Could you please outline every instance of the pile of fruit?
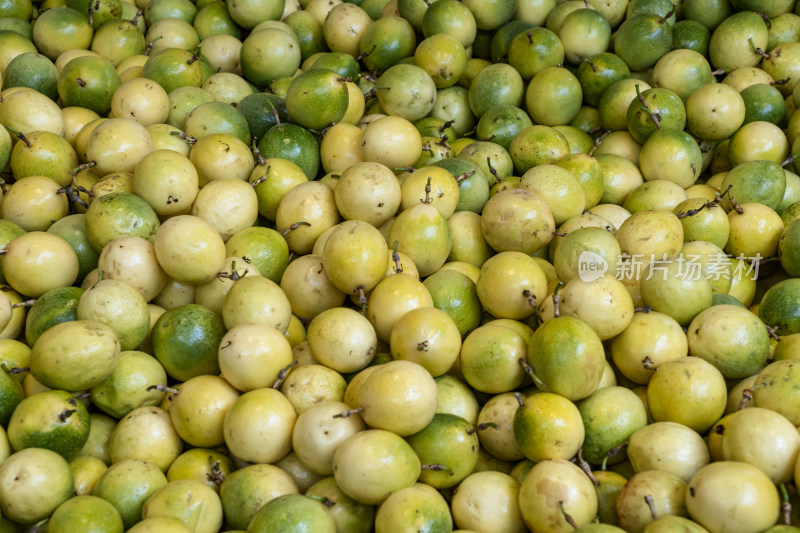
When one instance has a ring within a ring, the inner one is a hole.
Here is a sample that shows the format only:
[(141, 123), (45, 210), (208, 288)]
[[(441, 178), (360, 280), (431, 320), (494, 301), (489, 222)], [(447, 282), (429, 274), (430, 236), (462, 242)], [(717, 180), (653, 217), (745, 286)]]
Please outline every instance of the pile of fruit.
[(596, 532), (790, 533), (800, 530), (800, 2), (780, 0), (0, 0), (0, 533), (217, 533)]

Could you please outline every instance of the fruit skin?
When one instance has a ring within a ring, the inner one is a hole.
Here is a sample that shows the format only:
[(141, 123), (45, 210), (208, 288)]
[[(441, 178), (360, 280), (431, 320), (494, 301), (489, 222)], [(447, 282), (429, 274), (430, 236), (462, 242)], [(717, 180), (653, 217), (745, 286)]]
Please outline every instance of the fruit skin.
[(529, 344), (528, 360), (543, 390), (561, 395), (570, 400), (575, 401), (588, 397), (596, 388), (603, 374), (605, 357), (602, 343), (596, 333), (585, 323), (579, 319), (567, 316), (560, 316), (544, 323), (535, 331)]
[(55, 533), (71, 533), (75, 531), (101, 531), (105, 533), (123, 533), (123, 522), (115, 507), (104, 499), (90, 495), (83, 495), (71, 498), (60, 505), (53, 513), (48, 523), (48, 531)]
[(70, 393), (60, 390), (46, 390), (29, 396), (20, 402), (12, 415), (8, 425), (8, 438), (13, 448), (17, 450), (36, 447), (48, 449), (58, 453), (68, 460), (72, 459), (87, 441), (89, 434), (89, 414), (85, 406), (77, 401)]
[(579, 527), (592, 521), (597, 513), (597, 495), (593, 484), (581, 469), (567, 460), (559, 459), (551, 459), (536, 464), (521, 483), (519, 494), (519, 504), (525, 524), (533, 531), (547, 530), (556, 533), (567, 533), (576, 529), (564, 518), (567, 513)]
[(0, 507), (3, 517), (22, 524), (33, 524), (49, 516), (60, 504), (74, 495), (74, 481), (68, 462), (60, 455), (50, 450), (39, 448), (28, 448), (12, 454), (0, 467)]
[(75, 320), (56, 324), (43, 333), (32, 348), (30, 363), (31, 373), (39, 382), (51, 388), (77, 392), (91, 388), (105, 379), (112, 372), (118, 361), (120, 352), (120, 344), (114, 331), (104, 323), (92, 320)]
[(326, 511), (322, 503), (302, 495), (296, 494), (280, 496), (268, 502), (254, 515), (247, 528), (247, 533), (269, 533), (273, 531), (282, 531), (286, 533), (303, 533), (313, 531), (317, 533), (336, 533), (336, 528), (334, 520)]
[(219, 374), (218, 347), (226, 329), (220, 315), (198, 304), (187, 304), (169, 310), (160, 316), (152, 328), (151, 339), (154, 354), (164, 367), (168, 375), (181, 381), (203, 374)]
[(690, 481), (687, 488), (686, 503), (689, 516), (712, 533), (731, 532), (763, 531), (776, 523), (780, 512), (780, 500), (777, 489), (768, 476), (755, 467), (745, 463), (730, 461), (718, 461), (703, 467)]

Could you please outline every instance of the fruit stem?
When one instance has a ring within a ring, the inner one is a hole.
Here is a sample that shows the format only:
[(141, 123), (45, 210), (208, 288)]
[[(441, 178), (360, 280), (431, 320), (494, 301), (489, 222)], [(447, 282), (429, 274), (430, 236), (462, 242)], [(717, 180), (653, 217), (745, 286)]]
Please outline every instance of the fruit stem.
[(790, 500), (789, 493), (785, 483), (780, 483), (779, 488), (781, 495), (781, 508), (783, 515), (784, 524), (788, 526), (791, 525), (791, 516), (792, 506)]
[(571, 515), (566, 512), (563, 501), (559, 501), (559, 507), (562, 514), (563, 515), (566, 522), (575, 529), (579, 528), (578, 527)]
[(417, 351), (422, 351), (427, 352), (428, 350), (428, 340), (420, 341), (417, 345)]
[(143, 10), (139, 9), (134, 16), (130, 21), (131, 24), (136, 25), (138, 21), (139, 18), (144, 14)]
[(532, 308), (537, 309), (536, 299), (534, 293), (528, 289), (526, 289), (522, 291), (523, 297), (526, 298), (529, 304)]
[(769, 325), (765, 325), (765, 327), (770, 337), (775, 340), (779, 342), (781, 340), (779, 335), (777, 333), (777, 328), (768, 326)]
[(673, 7), (672, 7), (669, 12), (666, 13), (663, 17), (658, 20), (658, 22), (660, 25), (665, 23), (666, 22), (673, 16), (675, 12), (675, 8)]
[(257, 147), (256, 138), (254, 137), (251, 142), (251, 151), (256, 159), (256, 161), (259, 166), (263, 166), (267, 163), (261, 152), (259, 148)]
[(497, 170), (492, 166), (490, 157), (488, 155), (486, 158), (488, 168), (490, 172), (498, 184), (501, 180), (499, 177)]
[(398, 250), (399, 245), (399, 241), (394, 241), (393, 248), (392, 259), (395, 264), (395, 268), (394, 266), (395, 273), (402, 273), (403, 271), (402, 265), (400, 263), (400, 258)]
[(794, 160), (798, 157), (800, 157), (800, 154), (794, 154), (788, 157), (782, 162), (780, 164), (781, 167), (784, 167), (794, 162)]
[(560, 317), (560, 311), (559, 307), (560, 301), (560, 297), (558, 293), (560, 289), (564, 282), (559, 281), (556, 286), (552, 297), (554, 306), (553, 313), (554, 311), (554, 318)]
[(366, 51), (362, 53), (358, 56), (356, 57), (356, 61), (360, 61), (375, 51), (377, 47), (377, 44), (374, 44), (372, 48), (368, 51)]
[(648, 313), (652, 310), (651, 307), (645, 306), (641, 307), (636, 307), (634, 308), (634, 312), (639, 312)]
[(358, 408), (350, 410), (345, 410), (340, 413), (336, 414), (333, 415), (333, 418), (347, 418), (352, 415), (361, 413), (364, 410), (363, 407), (358, 407)]
[(653, 363), (649, 356), (647, 356), (642, 360), (642, 364), (645, 369), (654, 371), (657, 370), (657, 366), (653, 364)]
[(11, 305), (11, 308), (14, 309), (21, 307), (30, 307), (34, 304), (36, 300), (34, 299), (31, 299), (17, 303)]
[(753, 53), (765, 59), (769, 59), (770, 55), (766, 53), (760, 48), (755, 46), (751, 37), (747, 40), (749, 44)]
[(636, 93), (638, 101), (641, 103), (640, 109), (648, 113), (649, 116), (658, 129), (661, 129), (660, 117), (658, 113), (652, 111), (647, 104), (646, 100), (642, 95), (640, 90), (638, 82), (635, 86)]
[(288, 365), (284, 367), (279, 371), (276, 379), (272, 386), (272, 388), (276, 390), (279, 389), (291, 370), (294, 366), (299, 364), (299, 360), (294, 360)]
[(624, 441), (624, 442), (609, 450), (606, 455), (603, 459), (601, 466), (601, 470), (606, 470), (607, 463), (608, 459), (610, 459), (614, 457), (623, 451), (628, 445), (628, 441)]
[(469, 436), (475, 433), (489, 428), (498, 429), (498, 424), (491, 422), (484, 422), (479, 424), (465, 431)]
[(271, 169), (271, 166), (268, 166), (264, 175), (261, 176), (250, 185), (254, 188), (261, 184), (262, 183), (267, 179)]
[(425, 464), (421, 465), (421, 470), (442, 471), (451, 472), (452, 474), (452, 469), (449, 468), (441, 464)]
[(361, 314), (366, 316), (367, 308), (367, 304), (368, 302), (366, 297), (365, 292), (363, 287), (358, 287), (355, 292), (359, 295), (359, 303), (361, 307)]
[[(514, 392), (513, 394), (514, 396), (517, 400), (520, 407), (524, 407), (525, 404), (521, 394), (518, 392)], [(519, 362), (524, 362), (521, 358)]]
[(173, 131), (169, 134), (177, 136), (186, 142), (191, 146), (193, 146), (197, 141), (197, 139), (183, 132), (179, 131)]
[(336, 506), (337, 502), (328, 498), (324, 496), (320, 496), (311, 494), (306, 494), (305, 496), (313, 500), (321, 502), (324, 505), (329, 508)]
[(8, 368), (7, 362), (3, 362), (0, 366), (4, 372), (5, 372), (9, 375), (13, 375), (22, 373), (26, 373), (30, 371), (30, 367), (16, 367)]
[(791, 79), (791, 76), (787, 76), (786, 78), (783, 78), (769, 82), (770, 86), (779, 86), (787, 84)]
[(599, 486), (599, 482), (593, 474), (590, 465), (583, 459), (582, 454), (582, 447), (579, 447), (577, 454), (577, 463), (579, 467), (583, 470), (590, 479), (595, 487)]
[[(522, 367), (524, 372), (531, 378), (537, 388), (544, 390), (545, 386), (544, 382), (535, 374), (535, 370), (533, 368), (524, 358), (520, 358), (519, 362)], [(519, 397), (518, 401), (522, 401)], [(523, 405), (521, 402), (521, 406)]]
[(19, 140), (25, 143), (28, 148), (29, 148), (33, 145), (32, 144), (23, 133), (9, 126), (6, 126), (7, 131), (8, 130), (15, 135), (18, 139)]
[(742, 397), (739, 404), (739, 410), (746, 408), (749, 403), (753, 401), (753, 389), (744, 389), (742, 392)]
[(92, 26), (94, 25), (94, 21), (93, 16), (94, 12), (94, 8), (91, 1), (90, 0), (88, 7), (88, 17), (89, 25)]
[(180, 393), (179, 389), (169, 387), (165, 385), (161, 384), (157, 384), (146, 387), (146, 391), (157, 390), (160, 392), (166, 392), (174, 396)]
[(591, 157), (593, 156), (596, 150), (600, 145), (607, 135), (611, 133), (611, 130), (605, 130), (602, 134), (595, 139), (594, 142), (592, 149), (587, 153)]
[(310, 227), (311, 225), (310, 223), (303, 221), (299, 221), (294, 223), (283, 231), (282, 233), (281, 231), (281, 236), (285, 238), (290, 232), (295, 230), (299, 228), (301, 226), (305, 226)]
[(221, 461), (219, 460), (214, 461), (212, 456), (207, 456), (210, 464), (210, 472), (206, 474), (207, 480), (213, 483), (218, 487), (223, 483), (225, 477), (221, 470)]
[(426, 183), (425, 190), (425, 198), (423, 202), (423, 203), (428, 204), (430, 204), (432, 200), (431, 201), (430, 195), (432, 188), (431, 189), (431, 184), (432, 178), (429, 176)]
[(658, 519), (658, 514), (655, 507), (654, 501), (652, 495), (648, 494), (643, 497), (648, 506), (650, 511), (651, 516), (654, 521)]
[(455, 177), (456, 181), (459, 183), (465, 179), (469, 178), (470, 177), (475, 174), (475, 173), (474, 169), (473, 171), (468, 171)]
[(69, 409), (61, 412), (58, 416), (58, 417), (61, 422), (65, 422), (69, 417), (76, 413), (77, 413), (77, 409)]
[(142, 55), (149, 56), (154, 45), (156, 41), (162, 38), (161, 34), (149, 42), (148, 43)]

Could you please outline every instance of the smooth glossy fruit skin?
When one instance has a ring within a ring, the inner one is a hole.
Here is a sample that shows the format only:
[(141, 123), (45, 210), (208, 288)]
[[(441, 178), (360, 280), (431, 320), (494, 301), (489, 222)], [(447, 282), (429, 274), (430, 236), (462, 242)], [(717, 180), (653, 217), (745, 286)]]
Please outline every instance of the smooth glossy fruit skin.
[(780, 507), (777, 488), (765, 474), (755, 467), (745, 463), (730, 461), (719, 461), (710, 464), (699, 471), (689, 482), (686, 499), (687, 509), (690, 517), (713, 533), (724, 531), (734, 532), (761, 531), (777, 523)]
[(115, 507), (104, 499), (90, 495), (83, 495), (74, 497), (61, 504), (53, 513), (48, 523), (48, 531), (55, 533), (68, 533), (76, 531), (101, 531), (105, 533), (123, 533), (123, 522)]
[(602, 376), (605, 356), (600, 339), (588, 325), (579, 319), (568, 316), (561, 316), (545, 322), (534, 333), (529, 344), (528, 362), (533, 368), (536, 378), (545, 390), (561, 395), (570, 400), (575, 401), (588, 397), (596, 388)]
[(303, 533), (312, 531), (323, 533), (335, 533), (336, 527), (333, 519), (326, 511), (322, 503), (302, 495), (283, 495), (265, 504), (254, 516), (247, 528), (247, 533), (268, 533), (279, 530), (288, 533)]
[(769, 288), (762, 298), (758, 313), (763, 322), (774, 329), (781, 335), (789, 335), (795, 333), (800, 333), (800, 304), (797, 299), (800, 295), (800, 279), (792, 278), (780, 282)]
[(519, 499), (520, 508), (526, 525), (532, 530), (537, 531), (543, 528), (554, 533), (569, 532), (575, 529), (563, 516), (567, 513), (579, 527), (592, 521), (597, 513), (597, 496), (594, 486), (580, 468), (566, 460), (553, 459), (538, 463), (532, 468), (520, 486)]
[(152, 328), (151, 339), (154, 354), (165, 368), (167, 374), (176, 379), (184, 381), (198, 375), (219, 373), (219, 366), (217, 350), (226, 329), (219, 315), (198, 304), (187, 304), (169, 310), (160, 316)]
[(515, 413), (513, 423), (515, 439), (526, 457), (536, 463), (549, 459), (567, 459), (572, 457), (583, 444), (585, 433), (580, 413), (575, 405), (564, 397), (557, 394), (544, 392), (527, 397)]
[(74, 481), (68, 462), (60, 455), (50, 450), (39, 448), (30, 448), (13, 453), (0, 467), (0, 508), (4, 517), (22, 524), (33, 524), (49, 516), (62, 503), (74, 495)]
[(12, 415), (8, 425), (8, 436), (13, 449), (20, 450), (31, 447), (48, 449), (58, 453), (68, 460), (72, 459), (87, 441), (89, 434), (89, 414), (84, 405), (79, 403), (70, 393), (60, 390), (46, 390), (28, 396), (19, 404)]

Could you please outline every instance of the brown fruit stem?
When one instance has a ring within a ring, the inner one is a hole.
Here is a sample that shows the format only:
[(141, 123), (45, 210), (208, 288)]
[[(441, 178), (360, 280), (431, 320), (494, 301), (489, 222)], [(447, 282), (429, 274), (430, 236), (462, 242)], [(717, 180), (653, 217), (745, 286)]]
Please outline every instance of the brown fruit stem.
[(465, 179), (469, 178), (470, 177), (475, 174), (475, 171), (468, 171), (455, 177), (456, 181), (459, 183)]
[[(524, 372), (531, 378), (537, 388), (544, 390), (545, 386), (544, 382), (536, 375), (534, 369), (523, 357), (518, 360), (522, 367)], [(518, 399), (521, 403), (521, 395)]]
[(562, 514), (563, 515), (566, 522), (575, 529), (579, 528), (578, 527), (576, 523), (570, 514), (567, 513), (564, 507), (564, 503), (563, 501), (559, 501), (559, 507)]
[(749, 38), (748, 41), (752, 51), (757, 55), (765, 59), (769, 59), (770, 55), (762, 50), (761, 48), (755, 46), (752, 40), (752, 38)]
[(646, 356), (642, 361), (642, 363), (643, 367), (647, 370), (653, 370), (653, 371), (657, 370), (657, 366), (653, 363), (649, 356)]
[[(518, 392), (514, 392), (513, 394), (514, 396), (517, 400), (520, 407), (524, 407), (525, 404), (521, 394)], [(521, 362), (524, 360), (520, 359)]]
[(365, 292), (363, 287), (358, 287), (354, 292), (359, 295), (359, 303), (361, 307), (361, 314), (366, 315), (368, 301), (366, 297)]
[(271, 170), (271, 166), (268, 166), (264, 175), (261, 176), (250, 185), (254, 188), (266, 181), (268, 177)]
[(652, 495), (648, 494), (644, 496), (644, 499), (648, 506), (650, 511), (651, 516), (654, 521), (658, 519), (658, 514), (655, 508), (655, 507)]
[(147, 386), (146, 391), (157, 390), (161, 392), (166, 392), (172, 395), (176, 395), (180, 393), (179, 389), (169, 387), (165, 385), (161, 384)]
[(394, 269), (396, 273), (402, 273), (403, 271), (402, 267), (400, 263), (400, 257), (398, 251), (399, 241), (394, 241), (392, 255), (392, 259), (395, 264), (395, 268)]
[(340, 413), (333, 415), (333, 418), (347, 418), (352, 415), (361, 413), (364, 410), (363, 407), (358, 407), (358, 408), (350, 410), (345, 410)]
[(143, 55), (149, 56), (150, 53), (156, 41), (162, 38), (163, 37), (159, 35), (149, 42), (148, 42), (146, 47), (143, 53)]
[(602, 134), (595, 139), (594, 142), (592, 149), (590, 150), (588, 154), (590, 157), (594, 155), (594, 153), (596, 150), (600, 145), (607, 135), (611, 133), (611, 130), (605, 130)]
[(10, 131), (12, 133), (29, 148), (33, 145), (32, 144), (23, 133), (9, 126), (6, 126), (6, 129)]
[(13, 375), (22, 373), (26, 373), (30, 371), (30, 367), (16, 367), (8, 368), (7, 362), (3, 362), (0, 366), (4, 372), (5, 372), (9, 375)]
[(337, 503), (337, 502), (328, 498), (324, 496), (320, 496), (311, 494), (305, 494), (305, 496), (313, 500), (318, 501), (324, 505), (329, 508), (334, 507)]
[(425, 464), (421, 465), (421, 470), (441, 471), (452, 472), (452, 469), (440, 464)]
[(559, 281), (554, 290), (553, 297), (552, 295), (554, 307), (553, 313), (554, 311), (554, 318), (560, 317), (560, 311), (559, 307), (560, 301), (560, 297), (558, 293), (560, 289), (563, 285), (563, 283)]
[(311, 225), (310, 223), (303, 221), (299, 221), (294, 223), (283, 231), (281, 234), (284, 238), (292, 231), (296, 230), (297, 229), (301, 226), (305, 226), (310, 227)]
[[(261, 152), (257, 146), (257, 139), (254, 137), (251, 141), (251, 151), (256, 159), (257, 165), (262, 166), (266, 165), (266, 161)], [(274, 112), (274, 107), (273, 110)]]
[(17, 303), (11, 305), (11, 308), (14, 309), (21, 307), (30, 307), (34, 304), (36, 300), (34, 299), (31, 299)]
[(782, 517), (785, 525), (791, 525), (791, 516), (792, 506), (790, 500), (789, 493), (785, 483), (780, 483), (779, 488), (781, 495), (781, 505)]
[(496, 169), (492, 166), (490, 157), (488, 155), (486, 158), (488, 168), (493, 177), (495, 178), (496, 182), (500, 182), (501, 180), (498, 174)]
[(279, 389), (291, 370), (294, 366), (299, 364), (299, 360), (294, 360), (288, 365), (284, 367), (279, 371), (276, 379), (272, 386), (272, 388), (276, 390)]
[(634, 308), (634, 312), (639, 312), (648, 313), (652, 310), (651, 307), (645, 306), (641, 307), (636, 307)]
[(183, 132), (178, 131), (174, 131), (169, 134), (177, 136), (186, 142), (191, 146), (193, 146), (197, 141), (197, 139), (191, 136), (190, 136)]
[(220, 467), (221, 463), (219, 460), (215, 461), (209, 455), (210, 472), (206, 474), (207, 480), (213, 483), (218, 487), (221, 486), (225, 478), (224, 474), (222, 472)]
[(470, 435), (489, 428), (498, 429), (498, 424), (491, 422), (484, 422), (479, 424), (469, 429), (465, 432)]
[(605, 471), (606, 469), (608, 459), (613, 458), (624, 450), (628, 445), (628, 441), (624, 441), (624, 442), (613, 448), (608, 451), (603, 459), (601, 466), (601, 469)]
[(657, 112), (653, 112), (649, 107), (644, 97), (640, 93), (639, 85), (638, 82), (635, 86), (637, 100), (641, 103), (640, 108), (647, 113), (652, 121), (656, 125), (657, 129), (661, 129), (660, 116)]
[(593, 474), (590, 465), (583, 459), (582, 454), (582, 446), (578, 450), (576, 458), (577, 465), (583, 470), (590, 479), (595, 487), (599, 486), (599, 482)]
[(431, 201), (430, 195), (432, 188), (431, 189), (431, 184), (432, 178), (429, 176), (426, 183), (425, 190), (425, 198), (423, 202), (423, 203), (428, 204), (430, 204), (432, 200)]
[(61, 412), (58, 416), (59, 420), (62, 422), (64, 422), (70, 417), (74, 414), (77, 413), (77, 409), (69, 409)]
[(139, 9), (136, 13), (134, 17), (130, 20), (131, 24), (136, 25), (138, 21), (139, 18), (144, 14), (143, 10)]

